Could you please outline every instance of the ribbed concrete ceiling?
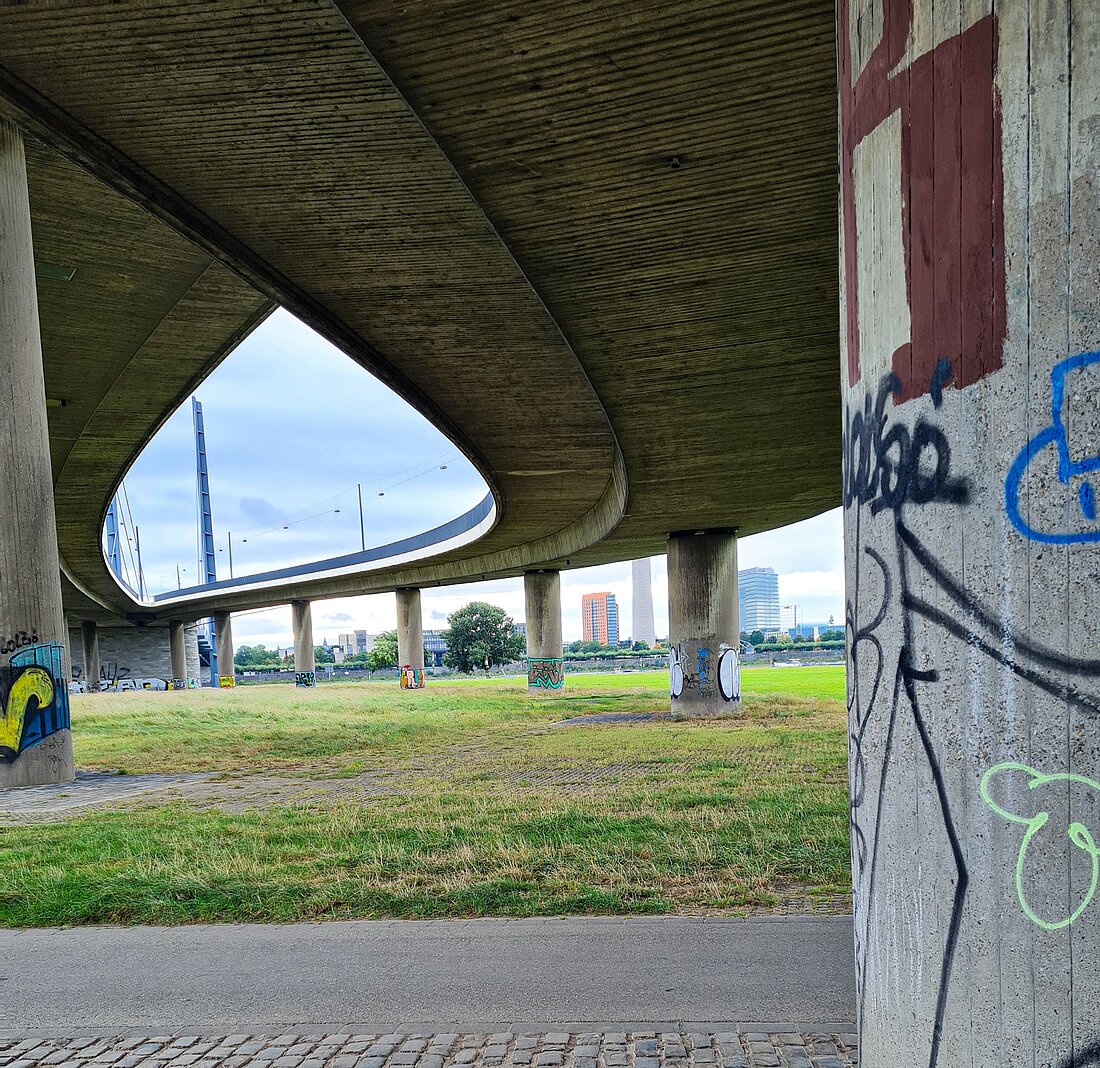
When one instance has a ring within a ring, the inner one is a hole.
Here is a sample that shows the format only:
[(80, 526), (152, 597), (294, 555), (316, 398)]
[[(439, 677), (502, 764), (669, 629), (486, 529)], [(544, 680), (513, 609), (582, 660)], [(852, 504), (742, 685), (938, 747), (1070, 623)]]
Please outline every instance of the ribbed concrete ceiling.
[[(286, 304), (424, 411), (478, 462), (498, 497), (499, 522), (483, 542), (399, 579), (416, 582), (517, 571), (540, 562), (592, 563), (659, 551), (668, 530), (734, 526), (748, 534), (814, 514), (836, 502), (839, 479), (834, 33), (832, 4), (803, 2), (627, 4), (378, 3), (295, 0), (291, 3), (68, 4), (64, 12), (27, 6), (6, 9), (0, 48), (0, 89), (20, 121), (190, 238), (191, 246), (145, 215), (158, 237), (135, 242), (122, 206), (98, 229), (78, 201), (64, 206), (65, 182), (89, 182), (64, 162), (38, 169), (34, 234), (73, 259), (87, 249), (152, 288), (138, 320), (121, 285), (99, 281), (115, 298), (89, 313), (63, 297), (42, 303), (49, 387), (79, 366), (80, 346), (112, 354), (86, 369), (94, 398), (127, 352), (165, 365), (159, 412), (115, 419), (131, 443), (123, 464), (203, 369), (275, 299)], [(113, 485), (81, 445), (85, 417), (66, 407), (52, 429), (60, 450), (59, 510), (72, 507), (75, 540), (94, 546), (73, 570), (81, 584), (101, 584), (97, 525)], [(211, 306), (222, 315), (174, 381), (167, 363)], [(300, 593), (384, 588), (398, 576), (381, 576)], [(193, 318), (184, 331), (157, 330), (177, 309)], [(73, 497), (61, 482), (85, 476), (86, 498)]]

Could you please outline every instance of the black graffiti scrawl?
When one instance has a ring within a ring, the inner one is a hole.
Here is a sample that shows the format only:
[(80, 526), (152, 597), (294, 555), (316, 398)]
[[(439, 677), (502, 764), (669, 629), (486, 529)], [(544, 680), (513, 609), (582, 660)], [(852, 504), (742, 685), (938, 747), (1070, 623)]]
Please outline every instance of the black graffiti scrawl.
[[(844, 428), (844, 505), (853, 522), (859, 556), (846, 607), (851, 813), (855, 886), (865, 891), (855, 895), (856, 967), (862, 1029), (877, 898), (884, 854), (902, 844), (891, 840), (884, 803), (890, 794), (897, 735), (903, 722), (912, 727), (920, 750), (907, 760), (932, 784), (941, 831), (949, 847), (950, 917), (940, 953), (928, 1067), (941, 1066), (942, 1036), (971, 877), (941, 765), (944, 743), (934, 736), (925, 707), (929, 687), (939, 681), (942, 666), (931, 662), (920, 638), (920, 625), (932, 624), (960, 643), (960, 650), (974, 651), (994, 662), (1025, 683), (1100, 721), (1100, 660), (1073, 658), (1019, 630), (997, 607), (983, 602), (931, 551), (916, 532), (918, 511), (932, 504), (947, 506), (938, 523), (969, 506), (972, 487), (953, 468), (948, 432), (934, 418), (940, 401), (935, 380), (930, 387), (934, 411), (905, 424), (895, 406), (900, 386), (893, 373), (885, 375), (874, 393), (846, 413)], [(868, 732), (873, 725), (880, 740), (873, 765), (867, 753)], [(871, 522), (889, 524), (872, 545), (865, 529)], [(1076, 1058), (1065, 1062), (1075, 1068), (1093, 1061)], [(873, 814), (865, 811), (869, 796), (875, 797)], [(950, 368), (937, 370), (939, 377), (949, 376)]]
[(10, 762), (20, 754), (58, 731), (70, 727), (68, 688), (63, 676), (62, 646), (58, 643), (44, 643), (24, 647), (13, 655), (8, 665), (0, 668), (0, 709), (3, 715), (0, 725), (0, 759)]

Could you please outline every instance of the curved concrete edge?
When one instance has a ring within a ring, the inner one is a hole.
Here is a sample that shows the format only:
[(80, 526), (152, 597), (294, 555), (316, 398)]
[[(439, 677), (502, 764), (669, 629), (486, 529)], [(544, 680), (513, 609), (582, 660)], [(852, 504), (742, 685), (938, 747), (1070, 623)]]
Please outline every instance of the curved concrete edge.
[[(616, 441), (613, 466), (599, 501), (583, 517), (549, 536), (525, 544), (480, 555), (473, 554), (449, 559), (436, 551), (414, 562), (405, 558), (391, 558), (370, 569), (344, 568), (341, 573), (243, 590), (231, 590), (187, 599), (188, 612), (197, 618), (219, 611), (233, 611), (278, 605), (294, 599), (319, 599), (389, 592), (402, 587), (427, 587), (518, 576), (528, 569), (553, 560), (563, 559), (603, 539), (614, 530), (624, 516), (628, 495), (628, 483), (624, 459)], [(146, 606), (135, 601), (131, 612), (149, 619), (165, 619), (179, 614), (180, 601), (173, 601), (170, 609), (161, 602)]]

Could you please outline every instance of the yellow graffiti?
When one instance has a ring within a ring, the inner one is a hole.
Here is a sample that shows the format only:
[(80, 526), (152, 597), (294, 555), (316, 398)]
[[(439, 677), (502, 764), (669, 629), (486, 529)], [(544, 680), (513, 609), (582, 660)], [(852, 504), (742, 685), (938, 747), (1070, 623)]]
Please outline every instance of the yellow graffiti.
[(46, 708), (53, 701), (54, 695), (53, 681), (48, 671), (40, 667), (29, 667), (16, 678), (9, 691), (0, 728), (0, 749), (18, 753), (27, 711), (31, 697), (37, 698), (39, 708)]
[(235, 688), (235, 676), (227, 676), (223, 675), (219, 677), (219, 687), (224, 688)]

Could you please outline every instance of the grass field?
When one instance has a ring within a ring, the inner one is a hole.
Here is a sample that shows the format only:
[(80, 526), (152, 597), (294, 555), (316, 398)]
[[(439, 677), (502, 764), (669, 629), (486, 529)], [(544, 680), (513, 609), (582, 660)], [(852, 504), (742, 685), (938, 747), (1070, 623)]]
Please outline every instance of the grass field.
[(273, 776), (299, 782), (309, 800), (286, 804), (201, 805), (152, 799), (59, 822), (0, 826), (0, 923), (8, 925), (263, 920), (381, 916), (399, 917), (687, 912), (834, 906), (849, 887), (843, 667), (744, 670), (744, 713), (737, 718), (558, 727), (556, 721), (597, 712), (643, 712), (668, 708), (665, 674), (570, 675), (564, 695), (530, 699), (523, 680), (432, 682), (420, 693), (402, 693), (391, 683), (330, 684), (311, 691), (272, 686), (182, 693), (84, 695), (73, 698), (74, 742), (79, 766), (126, 772), (213, 772), (243, 799)]

